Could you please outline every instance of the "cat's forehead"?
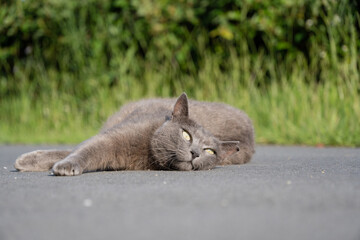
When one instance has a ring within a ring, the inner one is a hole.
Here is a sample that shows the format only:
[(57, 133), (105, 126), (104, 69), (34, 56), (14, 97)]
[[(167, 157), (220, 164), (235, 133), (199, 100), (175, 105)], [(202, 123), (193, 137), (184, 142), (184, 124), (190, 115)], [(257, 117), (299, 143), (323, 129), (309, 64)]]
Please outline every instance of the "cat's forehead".
[(176, 121), (180, 126), (185, 127), (189, 129), (191, 128), (192, 129), (196, 129), (202, 127), (199, 125), (194, 121), (188, 118), (178, 118)]
[(183, 129), (189, 132), (193, 137), (193, 138), (197, 138), (197, 140), (202, 142), (203, 144), (208, 145), (213, 145), (217, 144), (217, 139), (208, 131), (200, 125), (198, 124), (194, 121), (188, 118), (184, 118), (177, 122), (179, 128)]
[(202, 127), (200, 125), (194, 132), (195, 137), (201, 138), (199, 139), (205, 144), (209, 145), (213, 145), (217, 143), (216, 139), (212, 134)]
[(217, 139), (208, 131), (200, 125), (196, 124), (191, 124), (193, 125), (188, 125), (182, 126), (182, 128), (188, 131), (192, 135), (193, 139), (202, 144), (212, 146), (217, 145)]

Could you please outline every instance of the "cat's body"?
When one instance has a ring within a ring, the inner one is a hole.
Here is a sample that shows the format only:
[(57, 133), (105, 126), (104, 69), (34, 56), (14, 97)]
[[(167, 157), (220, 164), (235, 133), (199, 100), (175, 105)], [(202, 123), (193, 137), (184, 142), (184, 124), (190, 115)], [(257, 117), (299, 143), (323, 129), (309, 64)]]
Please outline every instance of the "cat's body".
[(77, 175), (87, 171), (108, 170), (191, 170), (211, 169), (218, 164), (239, 164), (249, 162), (254, 151), (254, 133), (251, 121), (242, 111), (224, 104), (194, 101), (188, 101), (184, 93), (177, 99), (161, 99), (143, 100), (125, 105), (105, 123), (99, 134), (80, 144), (72, 151), (47, 150), (43, 151), (36, 151), (21, 155), (16, 161), (15, 168), (21, 171), (44, 171), (52, 169), (55, 175)]

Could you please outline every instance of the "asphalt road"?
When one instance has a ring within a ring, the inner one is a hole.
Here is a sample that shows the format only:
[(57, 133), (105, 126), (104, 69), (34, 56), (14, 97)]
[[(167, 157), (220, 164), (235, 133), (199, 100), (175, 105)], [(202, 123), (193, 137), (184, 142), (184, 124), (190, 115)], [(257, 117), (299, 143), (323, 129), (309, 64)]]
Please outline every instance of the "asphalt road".
[(38, 173), (22, 173), (14, 171), (13, 164), (17, 156), (25, 152), (38, 149), (48, 149), (50, 146), (0, 146), (0, 240), (21, 239), (31, 240), (66, 239), (168, 239), (192, 239), (203, 240), (235, 239), (318, 240), (360, 240), (360, 149), (334, 148), (324, 148), (259, 146), (252, 161), (247, 165), (219, 167), (210, 171), (186, 172), (151, 171), (129, 171), (89, 173), (74, 177), (55, 177), (46, 172)]

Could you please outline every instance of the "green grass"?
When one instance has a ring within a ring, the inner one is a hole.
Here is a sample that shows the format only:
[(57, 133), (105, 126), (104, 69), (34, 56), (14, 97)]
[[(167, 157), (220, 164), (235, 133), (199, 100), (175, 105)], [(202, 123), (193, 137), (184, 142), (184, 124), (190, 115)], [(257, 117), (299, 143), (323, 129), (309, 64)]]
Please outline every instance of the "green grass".
[[(204, 64), (197, 74), (181, 74), (172, 71), (171, 67), (166, 65), (154, 67), (150, 65), (143, 69), (141, 82), (131, 73), (118, 70), (120, 84), (112, 88), (100, 87), (91, 88), (88, 99), (83, 100), (69, 92), (57, 90), (56, 86), (48, 86), (49, 91), (36, 93), (36, 88), (31, 84), (24, 86), (23, 91), (16, 97), (1, 99), (0, 106), (1, 121), (0, 130), (0, 143), (77, 143), (95, 134), (104, 120), (113, 113), (123, 104), (129, 101), (149, 97), (178, 95), (185, 90), (191, 98), (202, 100), (225, 102), (244, 110), (254, 121), (257, 143), (288, 144), (360, 146), (360, 129), (359, 62), (358, 53), (353, 49), (343, 61), (338, 60), (336, 68), (323, 69), (320, 83), (313, 82), (313, 73), (302, 58), (280, 65), (268, 56), (252, 57), (248, 55), (238, 56), (234, 54), (228, 62), (229, 70), (224, 72), (220, 69), (219, 59), (214, 55), (209, 54)], [(48, 78), (62, 78), (62, 81), (78, 77), (67, 74), (61, 75), (41, 68), (37, 74), (40, 83), (47, 84)], [(85, 69), (82, 77), (86, 78), (88, 84), (96, 84), (96, 78), (111, 78), (107, 73), (100, 73), (90, 69)], [(269, 78), (275, 80), (262, 86), (258, 86), (260, 82), (264, 82)], [(330, 64), (329, 59), (324, 59), (324, 65)], [(22, 77), (26, 78), (26, 69)], [(271, 75), (266, 77), (265, 72)]]
[[(346, 5), (341, 20), (338, 14), (338, 8), (325, 11), (327, 15), (319, 15), (312, 21), (320, 27), (306, 30), (309, 38), (306, 42), (307, 56), (301, 51), (288, 49), (285, 55), (282, 48), (275, 44), (278, 39), (271, 35), (263, 44), (269, 47), (257, 50), (250, 37), (239, 35), (233, 41), (221, 39), (214, 45), (209, 45), (209, 33), (205, 28), (188, 36), (190, 40), (183, 42), (190, 48), (182, 54), (174, 54), (181, 48), (167, 45), (173, 41), (179, 41), (174, 34), (159, 34), (146, 49), (147, 42), (142, 39), (142, 45), (147, 52), (139, 54), (135, 44), (124, 49), (116, 37), (104, 34), (99, 30), (108, 31), (96, 11), (92, 11), (98, 23), (93, 39), (88, 36), (88, 26), (84, 23), (72, 24), (72, 21), (59, 22), (60, 35), (54, 35), (54, 43), (66, 43), (63, 48), (45, 49), (34, 46), (33, 53), (25, 58), (14, 58), (14, 66), (6, 61), (2, 61), (0, 80), (0, 143), (47, 143), (78, 143), (97, 133), (102, 123), (123, 104), (137, 99), (155, 97), (175, 97), (185, 91), (189, 97), (199, 100), (224, 102), (244, 110), (254, 122), (257, 142), (267, 144), (294, 144), (344, 146), (360, 146), (360, 68), (359, 15), (353, 16), (350, 5)], [(49, 64), (43, 57), (55, 53), (57, 57), (52, 57), (53, 62)], [(192, 46), (196, 51), (196, 59), (189, 53)], [(294, 22), (305, 20), (296, 14)], [(289, 44), (295, 41), (284, 39), (285, 43)], [(208, 49), (209, 46), (216, 46), (221, 48)], [(121, 39), (132, 42), (130, 37)], [(272, 25), (269, 25), (269, 35), (272, 31)], [(138, 23), (147, 23), (144, 18)], [(2, 52), (12, 50), (3, 48)], [(84, 43), (93, 43), (88, 46)]]

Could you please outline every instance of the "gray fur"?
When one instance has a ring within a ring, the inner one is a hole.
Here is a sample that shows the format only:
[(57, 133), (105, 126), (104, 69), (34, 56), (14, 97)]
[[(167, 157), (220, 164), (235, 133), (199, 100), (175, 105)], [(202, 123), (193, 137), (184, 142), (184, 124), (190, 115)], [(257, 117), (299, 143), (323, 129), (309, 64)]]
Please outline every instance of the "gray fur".
[(63, 159), (68, 156), (71, 152), (71, 150), (38, 150), (33, 152), (25, 153), (18, 157), (14, 165), (17, 170), (22, 171), (46, 171), (51, 169), (55, 163)]
[[(110, 117), (98, 134), (80, 144), (72, 151), (49, 150), (45, 151), (35, 151), (21, 155), (16, 161), (15, 168), (20, 171), (46, 171), (52, 169), (55, 175), (78, 175), (84, 172), (103, 170), (197, 170), (210, 169), (219, 164), (240, 164), (249, 162), (254, 152), (254, 131), (251, 121), (245, 113), (237, 109), (222, 103), (213, 103), (188, 100), (186, 94), (182, 94), (178, 99), (160, 99), (142, 100), (124, 105), (119, 112)], [(184, 131), (191, 136), (191, 140), (186, 140), (183, 135)]]

